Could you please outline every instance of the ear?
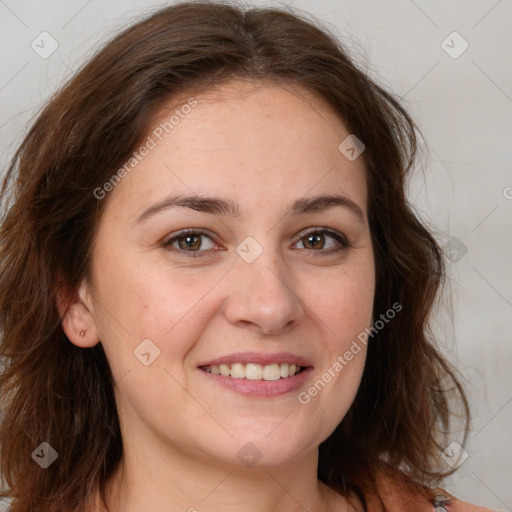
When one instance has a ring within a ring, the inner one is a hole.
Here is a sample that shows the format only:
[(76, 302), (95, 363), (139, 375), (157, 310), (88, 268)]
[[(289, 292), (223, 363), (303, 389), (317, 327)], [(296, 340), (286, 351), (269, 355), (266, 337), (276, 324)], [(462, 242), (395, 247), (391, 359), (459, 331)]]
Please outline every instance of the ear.
[[(83, 280), (78, 289), (73, 289), (69, 287), (63, 278), (59, 276), (57, 279), (57, 289), (56, 298), (57, 306), (61, 320), (63, 330), (70, 341), (75, 345), (84, 348), (94, 347), (100, 340), (96, 327), (94, 311), (88, 284), (86, 280)], [(83, 337), (80, 333), (84, 333)]]

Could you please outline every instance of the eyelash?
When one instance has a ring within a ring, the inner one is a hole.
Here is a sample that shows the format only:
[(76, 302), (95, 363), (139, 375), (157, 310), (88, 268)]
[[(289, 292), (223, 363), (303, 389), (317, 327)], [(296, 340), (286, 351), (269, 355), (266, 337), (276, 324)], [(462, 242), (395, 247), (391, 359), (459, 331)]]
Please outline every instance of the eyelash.
[[(295, 243), (299, 242), (311, 234), (322, 234), (327, 235), (335, 239), (340, 245), (340, 247), (326, 250), (313, 250), (303, 249), (309, 251), (313, 257), (329, 256), (335, 253), (340, 253), (352, 246), (347, 237), (343, 234), (325, 227), (316, 227), (314, 228), (309, 228), (299, 234), (299, 238)], [(171, 244), (188, 235), (199, 235), (208, 237), (215, 243), (211, 235), (205, 231), (200, 229), (186, 229), (179, 232), (161, 244), (165, 249), (170, 250), (186, 257), (196, 258), (201, 257), (212, 250), (187, 251), (180, 248), (173, 248)]]

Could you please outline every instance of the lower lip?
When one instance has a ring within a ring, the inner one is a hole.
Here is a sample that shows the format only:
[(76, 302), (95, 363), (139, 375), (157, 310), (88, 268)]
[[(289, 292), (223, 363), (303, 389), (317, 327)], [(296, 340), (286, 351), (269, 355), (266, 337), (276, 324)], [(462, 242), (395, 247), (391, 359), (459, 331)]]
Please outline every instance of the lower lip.
[(201, 369), (198, 370), (207, 377), (211, 382), (216, 383), (240, 394), (244, 396), (255, 397), (272, 397), (286, 394), (299, 389), (307, 379), (313, 370), (313, 367), (308, 367), (294, 376), (272, 381), (259, 380), (241, 379), (216, 375)]

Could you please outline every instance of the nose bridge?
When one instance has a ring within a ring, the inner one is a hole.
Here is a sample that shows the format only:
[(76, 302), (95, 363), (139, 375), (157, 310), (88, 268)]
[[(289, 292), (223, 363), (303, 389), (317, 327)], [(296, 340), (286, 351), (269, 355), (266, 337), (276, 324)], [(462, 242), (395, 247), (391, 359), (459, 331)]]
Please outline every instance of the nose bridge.
[(261, 245), (254, 237), (247, 237), (236, 249), (237, 257), (232, 274), (233, 284), (231, 288), (226, 314), (229, 321), (237, 326), (246, 325), (265, 333), (277, 332), (286, 327), (300, 321), (304, 314), (301, 302), (293, 287), (293, 278), (286, 266), (278, 247), (271, 241), (271, 236), (260, 237)]

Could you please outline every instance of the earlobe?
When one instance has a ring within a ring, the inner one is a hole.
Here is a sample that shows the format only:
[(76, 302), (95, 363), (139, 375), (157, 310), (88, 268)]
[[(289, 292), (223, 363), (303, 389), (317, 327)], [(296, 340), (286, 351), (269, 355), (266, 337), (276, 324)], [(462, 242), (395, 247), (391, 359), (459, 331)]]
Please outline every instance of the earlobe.
[(94, 311), (92, 307), (85, 299), (88, 296), (85, 289), (86, 285), (85, 281), (82, 282), (79, 290), (72, 290), (65, 284), (63, 280), (59, 280), (60, 283), (57, 292), (57, 306), (61, 320), (61, 324), (64, 331), (70, 342), (79, 347), (86, 348), (95, 346), (100, 340), (96, 329)]

